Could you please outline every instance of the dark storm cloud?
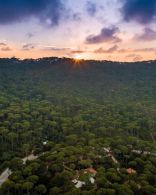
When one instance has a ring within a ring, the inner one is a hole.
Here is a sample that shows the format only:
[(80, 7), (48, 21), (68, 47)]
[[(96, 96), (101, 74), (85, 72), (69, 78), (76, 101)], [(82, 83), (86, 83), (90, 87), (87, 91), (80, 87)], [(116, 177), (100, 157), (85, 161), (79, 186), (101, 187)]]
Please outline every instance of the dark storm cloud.
[(149, 28), (144, 28), (143, 33), (142, 34), (138, 34), (134, 36), (135, 41), (136, 40), (143, 41), (151, 41), (156, 40), (156, 31), (153, 30)]
[(106, 28), (101, 29), (101, 32), (97, 35), (89, 35), (86, 39), (86, 43), (89, 44), (94, 44), (106, 42), (110, 42), (114, 43), (121, 42), (121, 39), (117, 36), (117, 32), (119, 32), (119, 29), (117, 27), (113, 26), (114, 27)]
[(97, 11), (97, 7), (96, 3), (94, 3), (90, 1), (88, 1), (86, 5), (86, 9), (88, 14), (91, 16), (95, 16), (95, 15)]
[(122, 13), (125, 21), (136, 21), (140, 23), (145, 24), (152, 22), (155, 18), (156, 16), (156, 0), (122, 0), (123, 2), (123, 6), (121, 10)]
[(21, 21), (25, 19), (32, 17), (38, 18), (41, 22), (46, 23), (48, 20), (49, 24), (50, 25), (58, 25), (62, 14), (64, 9), (64, 7), (61, 1), (62, 0), (0, 0), (0, 24), (8, 24)]

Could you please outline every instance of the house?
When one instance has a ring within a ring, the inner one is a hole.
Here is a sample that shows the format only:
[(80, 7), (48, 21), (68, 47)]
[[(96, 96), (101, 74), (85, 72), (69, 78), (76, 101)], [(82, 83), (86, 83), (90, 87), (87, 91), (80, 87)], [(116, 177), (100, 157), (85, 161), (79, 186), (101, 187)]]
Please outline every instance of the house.
[(87, 174), (88, 172), (89, 176), (88, 179), (92, 185), (93, 183), (94, 185), (95, 181), (94, 177), (97, 173), (98, 172), (94, 169), (92, 168), (88, 168), (83, 171), (81, 173), (80, 171), (76, 171), (76, 174), (72, 181), (72, 183), (74, 183), (76, 188), (82, 188), (84, 184), (85, 186), (86, 184), (86, 182), (82, 181), (79, 180), (79, 177), (84, 174)]
[(94, 169), (92, 168), (88, 168), (86, 169), (85, 169), (84, 173), (87, 174), (88, 173), (90, 175), (89, 180), (91, 183), (92, 184), (96, 183), (95, 182), (95, 179), (94, 178), (97, 173), (98, 172)]
[(93, 184), (95, 183), (95, 179), (92, 177), (89, 178), (89, 179), (92, 185)]
[(136, 172), (137, 171), (131, 168), (128, 168), (127, 171), (128, 174), (135, 174)]
[(97, 171), (94, 169), (90, 167), (90, 168), (85, 169), (84, 173), (88, 173), (94, 176), (97, 174)]
[(82, 188), (83, 185), (85, 185), (85, 182), (75, 179), (71, 181), (74, 183), (76, 188)]
[(47, 141), (45, 141), (44, 140), (43, 145), (45, 145), (49, 142)]

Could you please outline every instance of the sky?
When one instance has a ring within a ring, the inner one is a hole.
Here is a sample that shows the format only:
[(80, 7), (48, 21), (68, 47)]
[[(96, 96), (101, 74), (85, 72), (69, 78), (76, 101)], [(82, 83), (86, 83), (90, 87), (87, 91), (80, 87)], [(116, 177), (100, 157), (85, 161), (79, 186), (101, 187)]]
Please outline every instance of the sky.
[(110, 60), (115, 61), (133, 61), (152, 60), (156, 59), (156, 0), (75, 0), (0, 0), (0, 57), (15, 57), (23, 59), (26, 58), (36, 58), (56, 56), (59, 57), (67, 57), (81, 59)]

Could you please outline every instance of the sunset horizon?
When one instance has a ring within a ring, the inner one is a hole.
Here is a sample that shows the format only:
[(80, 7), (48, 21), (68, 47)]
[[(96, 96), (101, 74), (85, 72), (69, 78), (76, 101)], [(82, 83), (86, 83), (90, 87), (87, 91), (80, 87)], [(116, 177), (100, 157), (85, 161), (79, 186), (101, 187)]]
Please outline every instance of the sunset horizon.
[(79, 57), (81, 58), (74, 57), (60, 56), (61, 57), (57, 56), (50, 56), (34, 57), (35, 58), (31, 57), (23, 57), (19, 58), (21, 57), (12, 56), (8, 56), (6, 57), (0, 57), (0, 59), (16, 59), (20, 61), (28, 60), (32, 60), (36, 61), (40, 59), (51, 59), (55, 58), (62, 59), (67, 59), (75, 61), (81, 61), (79, 62), (86, 61), (93, 61), (98, 62), (96, 61), (102, 62), (106, 62), (121, 63), (125, 64), (123, 63), (135, 63), (140, 62), (138, 63), (145, 62), (156, 61), (155, 57), (154, 59), (146, 59), (142, 60), (144, 59), (134, 60), (136, 61), (132, 60), (124, 60), (126, 61), (122, 60), (124, 61), (120, 60), (104, 59), (96, 59), (88, 58), (88, 59), (83, 58)]
[(15, 56), (15, 57), (23, 59), (28, 58), (34, 58), (34, 59), (53, 56), (74, 58), (78, 56), (83, 59), (122, 61), (137, 61), (152, 60), (156, 59), (156, 28), (155, 24), (156, 18), (156, 2), (153, 0), (149, 1), (145, 0), (135, 0), (131, 1), (125, 0), (114, 0), (110, 2), (109, 0), (101, 1), (103, 0), (86, 0), (77, 2), (60, 0), (46, 0), (48, 1), (40, 0), (39, 1), (33, 0), (32, 1), (26, 0), (22, 1), (22, 4), (17, 0), (13, 3), (11, 0), (7, 2), (2, 0), (0, 2), (0, 26), (1, 30), (0, 35), (0, 57), (2, 58)]
[(156, 195), (156, 0), (0, 0), (0, 195)]

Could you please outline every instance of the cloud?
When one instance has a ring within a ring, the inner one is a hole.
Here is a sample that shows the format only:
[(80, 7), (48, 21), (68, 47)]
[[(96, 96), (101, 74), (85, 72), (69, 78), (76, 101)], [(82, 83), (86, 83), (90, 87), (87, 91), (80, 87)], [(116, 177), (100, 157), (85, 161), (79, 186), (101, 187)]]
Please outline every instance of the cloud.
[(3, 46), (7, 46), (7, 44), (2, 42), (0, 42), (0, 47)]
[(123, 15), (124, 20), (128, 22), (130, 21), (134, 21), (138, 22), (142, 24), (146, 24), (152, 22), (156, 16), (156, 0), (122, 0), (123, 2), (123, 6), (121, 10), (121, 11)]
[(64, 6), (61, 0), (15, 0), (0, 0), (0, 24), (11, 24), (9, 23), (19, 22), (23, 20), (28, 19), (32, 17), (38, 18), (42, 23), (51, 25), (52, 26), (58, 25), (60, 21), (60, 19), (62, 15), (64, 10)]
[(30, 38), (34, 37), (34, 33), (32, 33), (30, 32), (26, 34), (26, 36), (28, 39), (32, 39)]
[(101, 29), (101, 32), (97, 35), (89, 35), (86, 39), (86, 43), (89, 44), (95, 44), (99, 43), (110, 42), (114, 43), (121, 42), (121, 39), (117, 36), (117, 32), (119, 32), (119, 29), (117, 27), (113, 26), (114, 27), (106, 28)]
[(80, 50), (74, 50), (70, 52), (73, 54), (81, 54), (86, 52), (88, 51)]
[(25, 44), (22, 46), (22, 50), (28, 51), (34, 49), (36, 47), (32, 44)]
[(102, 53), (100, 54), (105, 53), (113, 53), (115, 52), (120, 54), (123, 53), (121, 54), (131, 53), (129, 54), (130, 56), (128, 57), (131, 57), (132, 53), (138, 53), (147, 52), (151, 53), (152, 52), (156, 52), (156, 48), (138, 48), (134, 49), (128, 48), (121, 49), (117, 46), (119, 45), (115, 45), (107, 49), (103, 49), (101, 46), (99, 49), (93, 51), (93, 53), (100, 53), (98, 54)]
[(156, 31), (153, 30), (149, 28), (144, 28), (143, 33), (139, 35), (140, 34), (136, 34), (134, 37), (135, 40), (144, 41), (151, 41), (156, 40)]
[(74, 21), (80, 22), (82, 20), (81, 15), (80, 13), (73, 13), (72, 18)]
[(0, 50), (3, 51), (10, 51), (13, 50), (9, 47), (11, 46), (9, 46), (5, 43), (4, 42), (0, 42)]
[(156, 49), (154, 48), (142, 48), (140, 49), (136, 49), (133, 51), (138, 52), (156, 52)]
[(60, 52), (65, 51), (69, 51), (72, 49), (70, 48), (63, 47), (49, 46), (45, 46), (41, 49), (43, 50), (48, 51)]
[(94, 53), (112, 53), (118, 51), (118, 47), (119, 46), (115, 45), (106, 50), (102, 48), (102, 47), (94, 51)]
[(138, 55), (136, 55), (133, 59), (134, 62), (141, 61), (143, 60), (142, 56)]
[(136, 61), (141, 61), (143, 59), (141, 55), (131, 54), (129, 55), (127, 55), (126, 58), (129, 58), (133, 60), (131, 61), (138, 62)]
[(9, 46), (5, 46), (1, 48), (1, 51), (11, 51), (12, 50)]
[(150, 47), (152, 48), (137, 48), (135, 49), (131, 48), (127, 48), (119, 49), (115, 52), (121, 53), (119, 54), (124, 53), (134, 53), (147, 52), (151, 53), (152, 52), (156, 52), (156, 48)]
[(94, 17), (97, 11), (97, 7), (96, 3), (90, 2), (92, 1), (87, 1), (86, 8), (88, 14), (93, 17), (93, 15)]

